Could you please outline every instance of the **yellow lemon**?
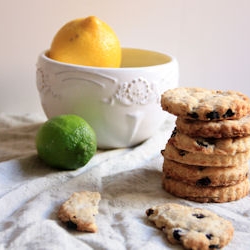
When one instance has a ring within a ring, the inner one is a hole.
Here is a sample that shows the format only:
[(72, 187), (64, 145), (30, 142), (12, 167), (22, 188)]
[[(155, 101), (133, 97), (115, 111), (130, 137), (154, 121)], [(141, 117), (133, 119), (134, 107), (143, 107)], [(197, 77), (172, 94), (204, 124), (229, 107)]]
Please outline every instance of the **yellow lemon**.
[(97, 147), (96, 137), (95, 133), (90, 125), (82, 118), (76, 115), (67, 114), (69, 115), (62, 115), (56, 116), (50, 119), (43, 124), (39, 129), (36, 136), (36, 146), (38, 154), (42, 160), (49, 165), (60, 169), (73, 170), (86, 165), (88, 161), (92, 158), (96, 151)]
[(49, 57), (52, 59), (63, 62), (88, 66), (105, 67), (120, 67), (121, 61), (121, 50), (120, 43), (115, 33), (109, 25), (94, 16), (88, 16), (90, 17), (73, 20), (67, 23), (58, 31), (53, 40), (51, 46), (49, 53)]

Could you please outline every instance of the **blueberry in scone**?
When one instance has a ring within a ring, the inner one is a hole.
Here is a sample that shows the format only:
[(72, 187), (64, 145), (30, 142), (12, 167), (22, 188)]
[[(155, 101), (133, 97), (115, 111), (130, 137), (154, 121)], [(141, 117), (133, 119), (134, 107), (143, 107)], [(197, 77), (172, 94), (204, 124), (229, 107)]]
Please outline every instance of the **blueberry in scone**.
[(97, 232), (98, 229), (95, 220), (94, 216), (98, 213), (98, 204), (101, 198), (100, 194), (97, 192), (84, 191), (80, 192), (76, 192), (71, 195), (69, 199), (62, 204), (58, 212), (58, 218), (67, 225), (68, 228), (78, 230), (78, 231)]
[(238, 119), (243, 117), (250, 112), (250, 100), (247, 96), (240, 92), (234, 91), (210, 90), (202, 88), (190, 88), (180, 87), (178, 88), (170, 89), (163, 93), (161, 97), (161, 105), (163, 110), (167, 111), (172, 114), (186, 119), (197, 120), (210, 121), (230, 119)]
[(165, 203), (167, 204), (157, 205), (152, 207), (146, 210), (146, 214), (149, 220), (153, 222), (157, 228), (161, 229), (167, 236), (168, 241), (173, 244), (181, 244), (186, 249), (191, 249), (208, 250), (219, 249), (223, 247), (229, 243), (233, 236), (234, 230), (233, 226), (231, 222), (206, 209), (196, 208), (185, 206), (179, 204), (171, 203)]

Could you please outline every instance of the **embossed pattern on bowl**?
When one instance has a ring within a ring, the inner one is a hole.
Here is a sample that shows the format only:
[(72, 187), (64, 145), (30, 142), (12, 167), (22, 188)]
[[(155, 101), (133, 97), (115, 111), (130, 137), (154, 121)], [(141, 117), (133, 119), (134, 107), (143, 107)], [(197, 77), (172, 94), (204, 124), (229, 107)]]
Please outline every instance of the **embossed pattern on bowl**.
[(40, 96), (42, 106), (48, 118), (61, 114), (72, 113), (82, 116), (92, 126), (96, 133), (99, 148), (116, 148), (133, 146), (147, 139), (154, 134), (167, 117), (167, 113), (162, 111), (160, 104), (160, 96), (165, 90), (178, 86), (178, 81), (179, 75), (178, 68), (178, 64), (175, 58), (171, 56), (145, 50), (131, 49), (123, 49), (123, 66), (120, 68), (105, 68), (87, 67), (68, 64), (57, 62), (47, 57), (45, 52), (39, 55), (37, 66), (37, 86)]

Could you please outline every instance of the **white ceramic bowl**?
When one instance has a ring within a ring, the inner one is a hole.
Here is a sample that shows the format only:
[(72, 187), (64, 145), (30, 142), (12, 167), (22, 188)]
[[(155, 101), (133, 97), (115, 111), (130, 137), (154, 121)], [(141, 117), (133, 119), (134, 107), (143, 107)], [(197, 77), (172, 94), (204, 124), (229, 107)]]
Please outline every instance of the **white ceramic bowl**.
[(174, 57), (156, 52), (138, 49), (123, 48), (122, 60), (122, 64), (121, 68), (106, 68), (83, 66), (58, 62), (49, 58), (46, 51), (39, 55), (37, 66), (37, 87), (40, 95), (41, 103), (45, 113), (48, 118), (62, 114), (76, 114), (82, 117), (92, 126), (96, 133), (97, 137), (98, 147), (103, 149), (125, 147), (129, 147), (138, 144), (152, 136), (162, 124), (167, 117), (167, 112), (162, 111), (160, 103), (161, 94), (168, 89), (177, 87), (179, 75), (177, 61)]

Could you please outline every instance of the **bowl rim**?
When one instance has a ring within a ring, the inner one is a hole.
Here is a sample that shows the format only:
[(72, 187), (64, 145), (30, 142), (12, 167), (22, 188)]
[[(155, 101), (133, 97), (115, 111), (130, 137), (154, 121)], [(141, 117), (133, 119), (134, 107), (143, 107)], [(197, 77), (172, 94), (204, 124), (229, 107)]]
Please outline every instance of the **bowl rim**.
[(81, 69), (89, 69), (96, 70), (96, 69), (105, 71), (108, 70), (117, 70), (121, 71), (122, 70), (127, 71), (125, 70), (141, 69), (145, 68), (145, 69), (157, 67), (171, 64), (172, 63), (177, 62), (176, 58), (170, 54), (165, 53), (153, 50), (136, 48), (128, 47), (122, 47), (122, 50), (131, 50), (143, 52), (152, 53), (156, 54), (160, 56), (164, 56), (170, 60), (163, 63), (162, 63), (143, 66), (134, 66), (116, 67), (118, 68), (110, 67), (102, 67), (88, 66), (62, 62), (52, 59), (47, 55), (49, 51), (49, 49), (47, 49), (41, 52), (38, 58), (41, 58), (46, 61), (52, 63), (62, 66), (67, 66), (76, 68)]

